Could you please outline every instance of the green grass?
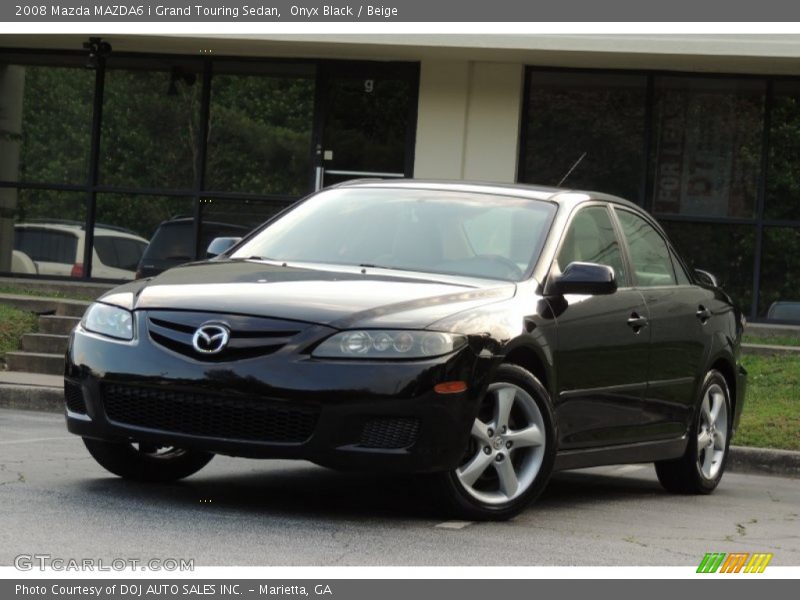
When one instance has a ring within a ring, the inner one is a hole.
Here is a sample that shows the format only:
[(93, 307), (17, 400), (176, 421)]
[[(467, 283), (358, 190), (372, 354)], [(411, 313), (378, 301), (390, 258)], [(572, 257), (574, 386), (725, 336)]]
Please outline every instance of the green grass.
[(748, 386), (744, 409), (734, 443), (739, 445), (796, 450), (800, 450), (800, 357), (790, 356), (743, 356), (742, 361), (748, 372)]
[(97, 296), (93, 294), (82, 293), (77, 290), (68, 294), (57, 291), (30, 289), (14, 285), (0, 284), (0, 294), (10, 294), (51, 298), (90, 301), (94, 301)]
[(786, 346), (800, 346), (800, 336), (778, 336), (762, 337), (750, 335), (743, 335), (742, 343), (751, 344), (771, 345)]
[(0, 360), (8, 351), (18, 350), (19, 340), (24, 333), (35, 332), (38, 328), (38, 317), (36, 314), (19, 310), (11, 307), (0, 304)]

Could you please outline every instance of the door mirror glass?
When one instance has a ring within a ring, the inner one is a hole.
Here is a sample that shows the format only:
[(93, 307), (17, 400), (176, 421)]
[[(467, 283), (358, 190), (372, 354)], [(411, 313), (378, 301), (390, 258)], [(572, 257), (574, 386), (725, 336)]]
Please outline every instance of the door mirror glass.
[(707, 271), (699, 269), (695, 269), (694, 272), (696, 280), (700, 283), (704, 285), (708, 285), (716, 287), (720, 287), (719, 280), (717, 276)]
[(608, 266), (594, 263), (579, 262), (575, 261), (569, 264), (564, 271), (553, 279), (551, 289), (554, 294), (561, 295), (570, 294), (593, 295), (605, 295), (614, 293), (617, 289), (617, 283), (613, 268)]
[(211, 241), (207, 249), (206, 256), (208, 258), (213, 258), (225, 252), (231, 248), (241, 240), (241, 237), (217, 237)]

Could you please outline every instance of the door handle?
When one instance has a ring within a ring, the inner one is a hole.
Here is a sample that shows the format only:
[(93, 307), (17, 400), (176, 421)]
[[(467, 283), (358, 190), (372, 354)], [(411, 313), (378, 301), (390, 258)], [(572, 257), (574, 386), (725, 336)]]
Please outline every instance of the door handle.
[(627, 320), (627, 325), (630, 326), (635, 334), (639, 334), (642, 328), (646, 326), (648, 322), (647, 318), (639, 315), (635, 310)]
[(699, 305), (697, 312), (695, 313), (697, 318), (700, 320), (701, 324), (704, 324), (711, 318), (712, 314), (710, 310), (703, 305)]

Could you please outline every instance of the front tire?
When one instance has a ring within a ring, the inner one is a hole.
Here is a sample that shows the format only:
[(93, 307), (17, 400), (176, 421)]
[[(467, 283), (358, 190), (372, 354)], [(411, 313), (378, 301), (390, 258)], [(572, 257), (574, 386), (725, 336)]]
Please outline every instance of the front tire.
[(552, 472), (556, 448), (554, 421), (549, 395), (543, 385), (528, 371), (516, 365), (505, 364), (500, 366), (482, 401), (471, 431), (472, 435), (462, 463), (457, 469), (438, 475), (439, 494), (450, 514), (472, 520), (503, 520), (511, 518), (526, 508), (543, 490)]
[(686, 494), (710, 494), (718, 485), (723, 475), (729, 450), (733, 418), (731, 407), (730, 393), (725, 378), (719, 371), (711, 370), (706, 376), (701, 388), (700, 401), (689, 432), (689, 442), (685, 453), (681, 458), (656, 462), (655, 467), (658, 478), (663, 487), (670, 492)]
[(170, 482), (190, 476), (200, 470), (213, 458), (213, 454), (140, 443), (117, 443), (83, 437), (84, 444), (94, 459), (108, 471), (126, 479), (151, 482)]

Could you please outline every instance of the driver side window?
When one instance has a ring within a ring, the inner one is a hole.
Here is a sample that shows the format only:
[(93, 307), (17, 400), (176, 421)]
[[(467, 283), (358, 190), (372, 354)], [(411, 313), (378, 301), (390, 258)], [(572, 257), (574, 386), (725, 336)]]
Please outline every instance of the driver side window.
[(569, 263), (577, 261), (595, 263), (609, 266), (614, 269), (618, 287), (626, 287), (630, 284), (625, 270), (619, 243), (613, 226), (607, 208), (602, 206), (591, 206), (581, 210), (573, 219), (567, 230), (557, 259), (560, 270), (563, 271)]

